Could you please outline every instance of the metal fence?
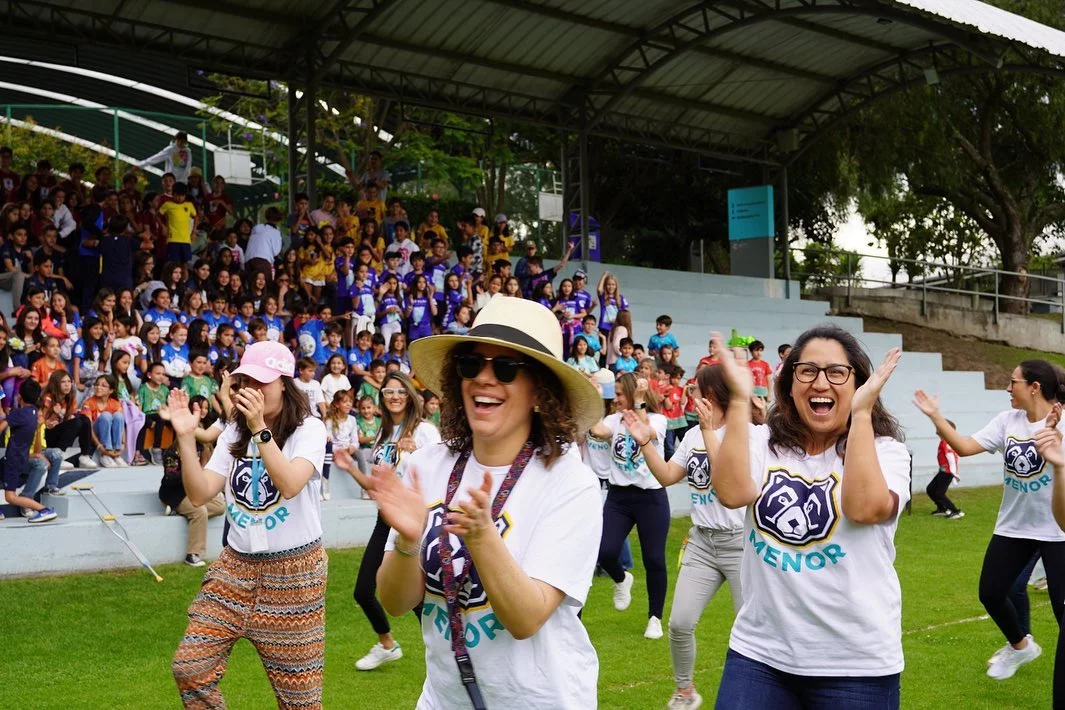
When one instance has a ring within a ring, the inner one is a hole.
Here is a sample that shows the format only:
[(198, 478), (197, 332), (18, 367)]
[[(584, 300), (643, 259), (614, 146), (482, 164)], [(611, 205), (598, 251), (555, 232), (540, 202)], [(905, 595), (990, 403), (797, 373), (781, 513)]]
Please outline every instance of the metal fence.
[[(943, 293), (961, 295), (988, 302), (996, 324), (1004, 302), (1023, 302), (1026, 312), (1060, 312), (1061, 332), (1065, 334), (1065, 281), (1060, 277), (990, 268), (852, 252), (815, 246), (789, 248), (789, 257), (801, 255), (802, 261), (792, 260), (792, 277), (799, 280), (804, 292), (823, 286), (846, 286), (846, 302), (850, 305), (853, 289), (870, 285), (921, 292), (921, 315), (928, 315), (928, 293)], [(907, 281), (881, 279), (862, 274), (861, 263), (872, 261), (881, 261), (907, 270)], [(1026, 280), (1025, 296), (1018, 296), (1002, 293), (1002, 285), (1008, 275)], [(833, 272), (807, 270), (803, 264), (827, 263), (833, 266)], [(921, 274), (915, 278), (909, 274)]]

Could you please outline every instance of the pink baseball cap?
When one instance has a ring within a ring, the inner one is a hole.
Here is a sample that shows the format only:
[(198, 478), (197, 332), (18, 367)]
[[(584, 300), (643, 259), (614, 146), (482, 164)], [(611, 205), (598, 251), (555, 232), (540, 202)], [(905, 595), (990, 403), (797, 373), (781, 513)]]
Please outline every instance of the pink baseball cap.
[(266, 384), (270, 383), (282, 376), (293, 377), (295, 370), (295, 358), (289, 349), (281, 343), (273, 341), (254, 342), (247, 347), (240, 361), (239, 367), (233, 371), (232, 375), (245, 375), (261, 383)]

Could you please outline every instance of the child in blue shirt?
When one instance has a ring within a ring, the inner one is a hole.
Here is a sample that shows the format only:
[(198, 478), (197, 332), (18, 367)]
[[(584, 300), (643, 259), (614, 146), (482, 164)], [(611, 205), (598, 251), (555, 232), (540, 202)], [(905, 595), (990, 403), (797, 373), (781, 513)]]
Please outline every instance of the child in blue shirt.
[(190, 372), (189, 357), (189, 349), (187, 343), (188, 332), (186, 326), (175, 322), (170, 328), (171, 341), (161, 348), (161, 360), (170, 379), (171, 388), (179, 388), (182, 380)]
[(616, 373), (632, 372), (636, 370), (638, 366), (638, 360), (633, 356), (634, 350), (634, 345), (631, 338), (623, 338), (620, 342), (620, 354), (614, 365), (614, 369)]
[(348, 359), (348, 350), (342, 345), (343, 331), (343, 327), (338, 323), (334, 322), (328, 324), (325, 329), (326, 339), (326, 344), (314, 356), (316, 361), (319, 365), (323, 365), (334, 355), (339, 355), (346, 363)]
[(673, 349), (675, 362), (679, 357), (680, 351), (679, 345), (674, 335), (669, 332), (673, 321), (669, 315), (661, 315), (656, 320), (656, 334), (651, 336), (648, 341), (648, 355), (651, 357), (657, 357), (658, 352), (663, 345), (668, 345)]
[(179, 322), (177, 313), (170, 309), (171, 294), (167, 288), (157, 288), (152, 293), (152, 307), (143, 312), (142, 316), (144, 323), (155, 323), (159, 328), (161, 337), (166, 338), (172, 325)]
[(232, 325), (233, 322), (226, 313), (228, 305), (228, 299), (226, 295), (220, 291), (211, 296), (211, 310), (199, 316), (208, 324), (209, 330), (209, 340), (214, 341), (217, 335), (217, 330), (220, 325), (224, 324), (228, 324)]
[[(37, 502), (34, 497), (41, 488), (41, 481), (47, 467), (48, 491), (58, 491), (58, 478), (63, 455), (56, 449), (44, 449), (32, 457), (30, 452), (43, 421), (43, 415), (36, 406), (41, 397), (41, 387), (34, 379), (28, 379), (20, 385), (18, 396), (18, 406), (9, 413), (6, 420), (0, 422), (0, 433), (5, 428), (10, 428), (10, 436), (3, 461), (4, 496), (6, 503), (33, 511), (27, 522), (33, 524), (51, 521), (58, 517), (55, 512)], [(22, 495), (17, 494), (22, 485)]]

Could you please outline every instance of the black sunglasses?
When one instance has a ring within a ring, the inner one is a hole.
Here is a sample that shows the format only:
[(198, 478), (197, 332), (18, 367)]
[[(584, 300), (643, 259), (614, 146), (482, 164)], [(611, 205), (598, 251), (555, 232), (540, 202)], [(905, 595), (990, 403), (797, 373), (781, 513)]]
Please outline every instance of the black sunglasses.
[(476, 352), (458, 356), (456, 360), (458, 373), (463, 379), (470, 380), (474, 379), (481, 373), (486, 363), (491, 363), (495, 378), (502, 384), (508, 384), (514, 381), (520, 369), (529, 364), (508, 356), (492, 357), (486, 357)]

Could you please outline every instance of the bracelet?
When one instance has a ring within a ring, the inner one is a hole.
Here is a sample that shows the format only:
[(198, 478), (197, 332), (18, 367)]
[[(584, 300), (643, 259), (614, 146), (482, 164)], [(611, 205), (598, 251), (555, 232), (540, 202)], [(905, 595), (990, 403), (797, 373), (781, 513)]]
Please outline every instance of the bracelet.
[(641, 443), (637, 441), (638, 447), (641, 449), (651, 443), (651, 439), (649, 438), (648, 440), (642, 443)]
[(420, 552), (421, 546), (417, 543), (408, 548), (403, 548), (399, 542), (401, 538), (397, 537), (394, 547), (394, 551), (405, 557), (414, 557)]

